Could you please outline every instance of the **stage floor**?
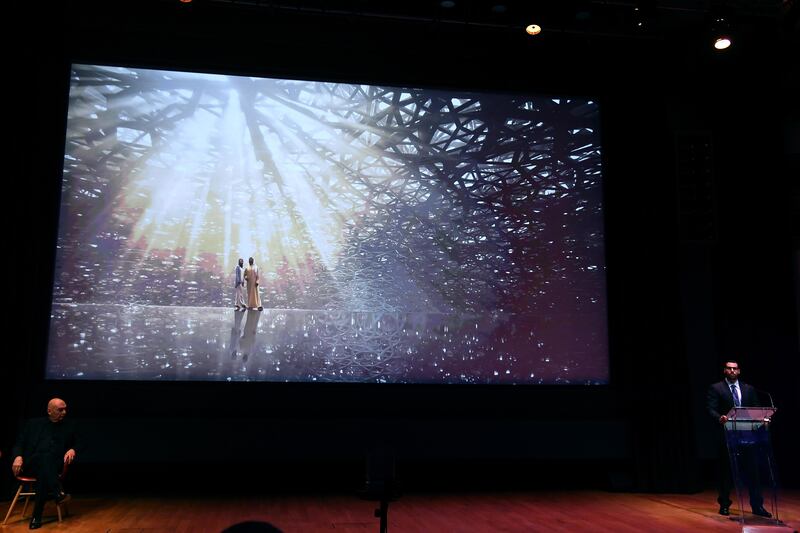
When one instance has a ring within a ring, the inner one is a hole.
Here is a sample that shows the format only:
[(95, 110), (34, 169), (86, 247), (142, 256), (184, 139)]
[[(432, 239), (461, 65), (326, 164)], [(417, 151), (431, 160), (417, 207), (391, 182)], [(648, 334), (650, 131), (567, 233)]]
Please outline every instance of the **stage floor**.
[[(612, 493), (596, 491), (537, 492), (438, 494), (408, 494), (389, 505), (389, 532), (599, 532), (629, 533), (742, 531), (737, 521), (718, 515), (713, 491), (691, 495)], [(59, 525), (55, 520), (55, 509), (48, 503), (43, 531), (134, 533), (197, 532), (218, 532), (236, 523), (249, 520), (268, 522), (284, 532), (356, 532), (379, 531), (379, 521), (373, 515), (377, 502), (364, 501), (350, 495), (307, 495), (260, 497), (178, 498), (88, 496), (75, 494), (69, 505), (69, 516)], [(771, 531), (792, 531), (800, 528), (800, 490), (782, 494), (781, 518), (791, 527)], [(16, 512), (0, 531), (27, 531), (27, 522)], [(4, 516), (7, 503), (1, 507)]]

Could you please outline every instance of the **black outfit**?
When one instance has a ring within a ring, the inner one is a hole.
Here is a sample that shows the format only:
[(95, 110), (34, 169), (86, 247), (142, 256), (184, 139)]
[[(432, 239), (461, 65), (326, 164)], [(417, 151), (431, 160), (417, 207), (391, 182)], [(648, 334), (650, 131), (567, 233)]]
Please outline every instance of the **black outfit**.
[(77, 440), (74, 425), (69, 419), (54, 423), (49, 418), (43, 417), (27, 421), (12, 451), (12, 458), (23, 456), (23, 473), (37, 478), (34, 488), (36, 493), (33, 517), (40, 520), (46, 499), (60, 496), (59, 476), (64, 466), (64, 456), (69, 449), (77, 450)]
[[(727, 508), (731, 506), (730, 492), (733, 485), (730, 467), (730, 462), (724, 428), (719, 422), (720, 417), (727, 414), (735, 405), (733, 395), (727, 380), (723, 380), (710, 386), (707, 395), (707, 409), (716, 426), (718, 451), (718, 502), (721, 508)], [(755, 510), (762, 508), (763, 500), (754, 457), (743, 457), (747, 464), (749, 490), (751, 507)], [(740, 392), (741, 400), (740, 406), (751, 407), (756, 407), (760, 406), (757, 392), (753, 387), (738, 380), (737, 385)]]

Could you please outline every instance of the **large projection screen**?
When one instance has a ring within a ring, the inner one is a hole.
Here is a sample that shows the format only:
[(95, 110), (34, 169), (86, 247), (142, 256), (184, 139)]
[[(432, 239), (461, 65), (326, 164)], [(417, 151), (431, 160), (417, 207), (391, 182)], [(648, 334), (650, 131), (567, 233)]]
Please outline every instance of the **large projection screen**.
[[(601, 153), (598, 104), (590, 99), (249, 77), (78, 64), (72, 66), (46, 373), (47, 379), (260, 381), (477, 384), (607, 384), (609, 376)], [(254, 300), (257, 289), (262, 309), (235, 310), (236, 263), (255, 259), (242, 292)]]

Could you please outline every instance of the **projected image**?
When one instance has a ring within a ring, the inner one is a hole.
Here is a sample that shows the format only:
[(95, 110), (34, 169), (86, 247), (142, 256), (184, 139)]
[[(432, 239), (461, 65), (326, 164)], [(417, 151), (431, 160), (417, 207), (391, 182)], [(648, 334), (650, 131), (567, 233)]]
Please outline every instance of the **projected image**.
[(609, 381), (598, 105), (587, 100), (230, 76), (73, 64), (71, 82), (47, 369), (50, 379), (321, 381), (420, 383), (598, 384)]

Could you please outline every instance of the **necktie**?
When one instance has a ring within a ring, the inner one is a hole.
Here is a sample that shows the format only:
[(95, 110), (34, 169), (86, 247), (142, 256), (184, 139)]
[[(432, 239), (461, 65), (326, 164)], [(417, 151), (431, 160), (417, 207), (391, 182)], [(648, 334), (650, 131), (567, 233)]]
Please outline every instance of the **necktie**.
[(730, 387), (733, 396), (734, 404), (735, 407), (741, 407), (741, 402), (738, 393), (736, 384), (731, 384)]

